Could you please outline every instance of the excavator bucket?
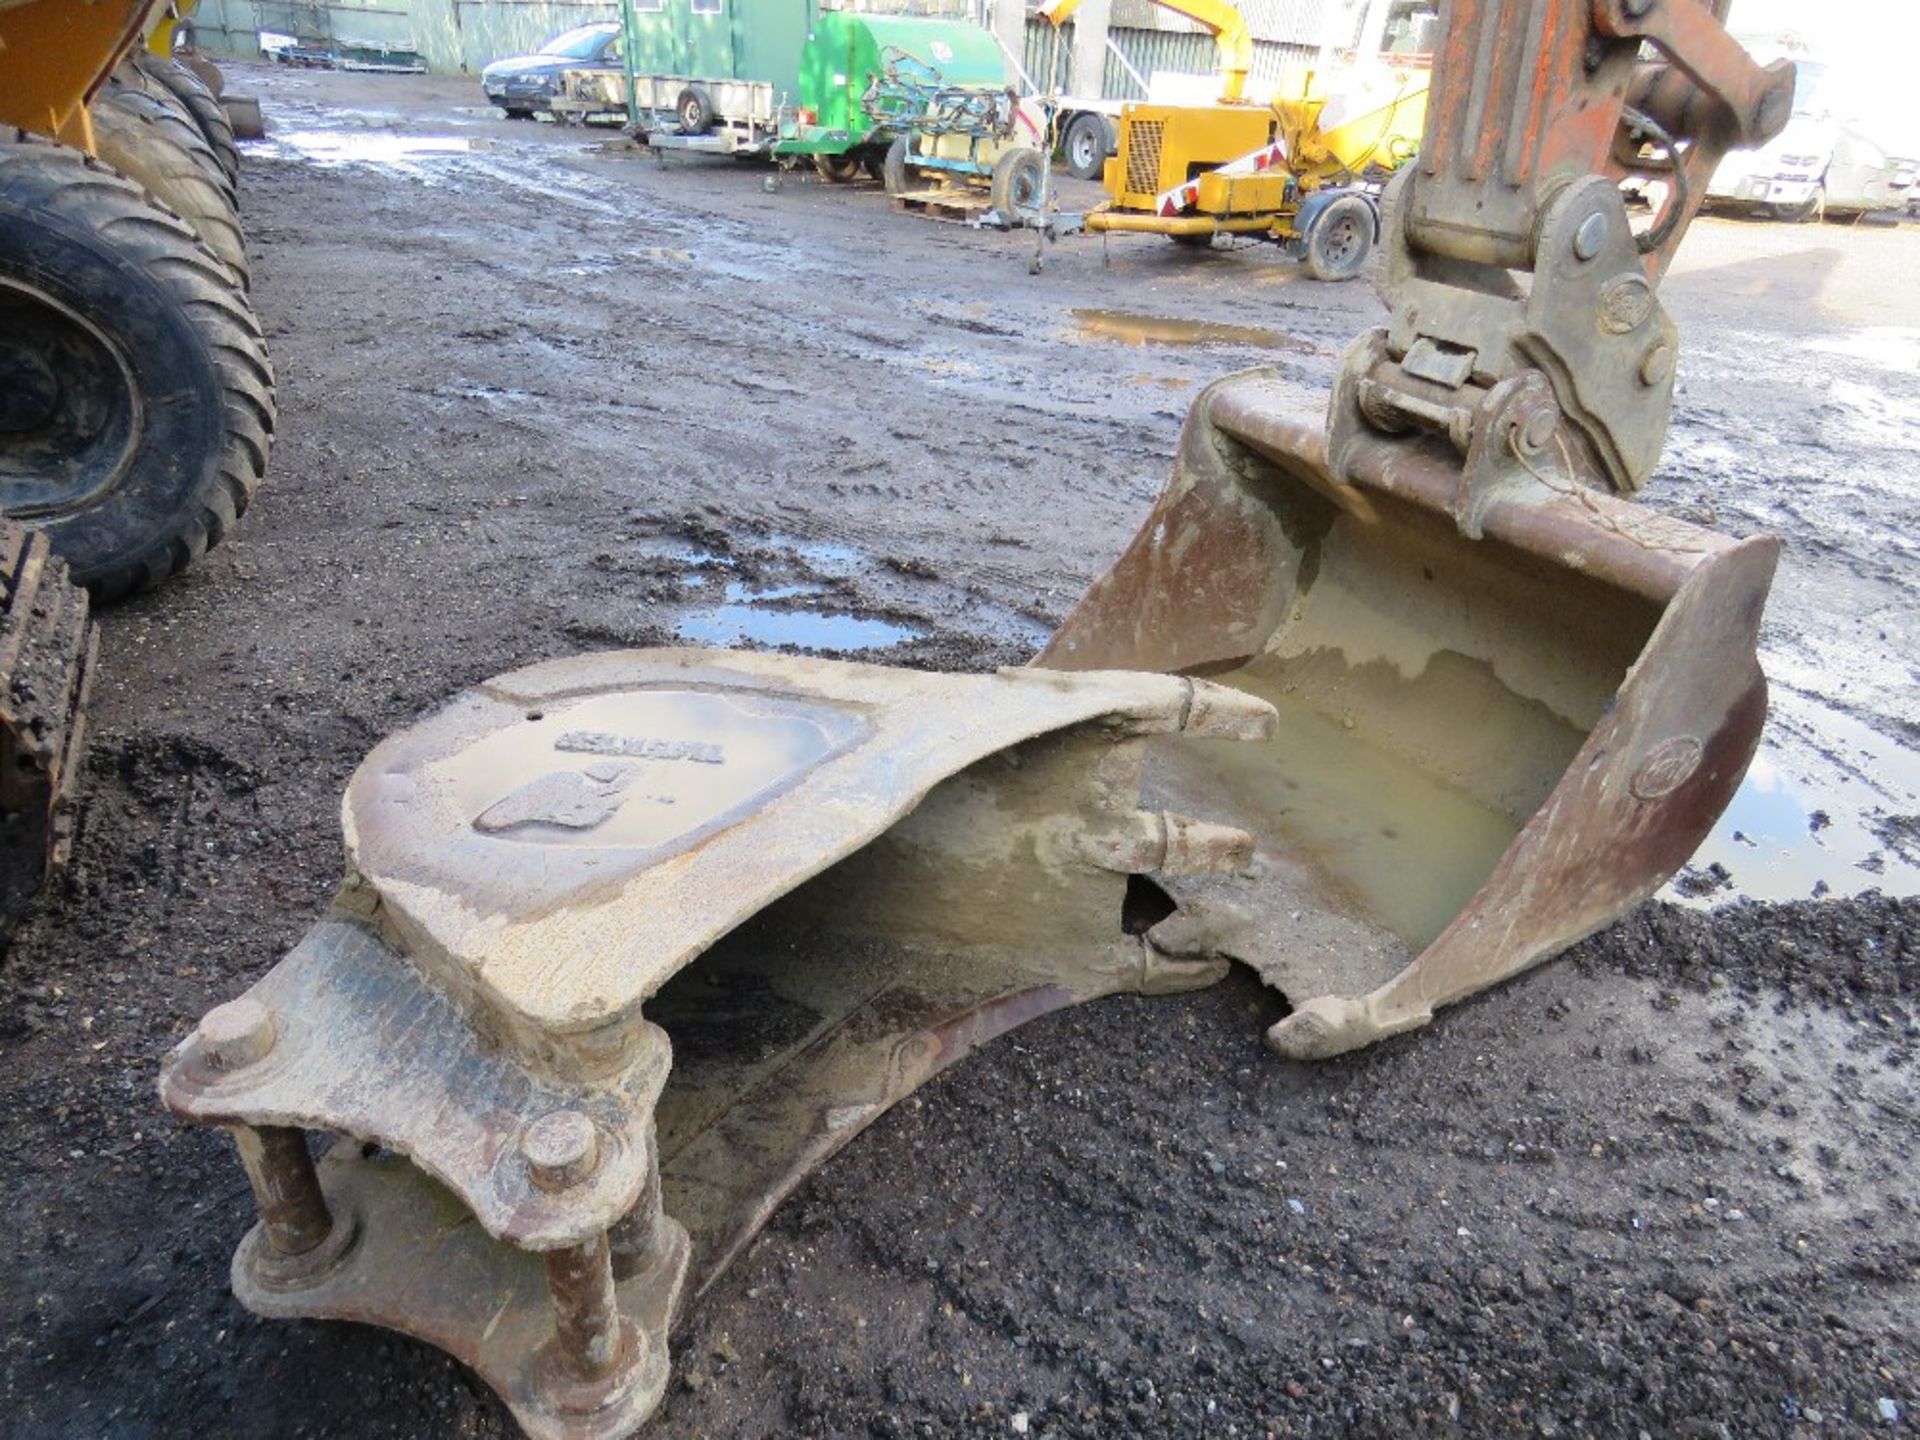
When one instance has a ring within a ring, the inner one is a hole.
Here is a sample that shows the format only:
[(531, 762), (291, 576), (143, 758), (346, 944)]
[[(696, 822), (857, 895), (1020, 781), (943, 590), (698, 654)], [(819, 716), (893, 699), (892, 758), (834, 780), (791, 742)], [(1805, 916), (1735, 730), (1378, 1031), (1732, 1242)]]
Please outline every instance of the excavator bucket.
[[(330, 915), (245, 995), (212, 1011), (167, 1061), (161, 1095), (178, 1116), (231, 1129), (261, 1214), (233, 1261), (234, 1293), (256, 1313), (382, 1323), (441, 1345), (494, 1385), (534, 1440), (604, 1440), (631, 1433), (663, 1397), (674, 1318), (741, 1251), (794, 1186), (893, 1103), (955, 1060), (1034, 1017), (1107, 994), (1177, 992), (1219, 979), (1223, 964), (1170, 959), (1146, 943), (1134, 876), (1237, 868), (1253, 842), (1232, 828), (1138, 807), (1146, 744), (1159, 735), (1207, 745), (1246, 743), (1272, 732), (1271, 708), (1228, 688), (1166, 675), (932, 674), (781, 656), (660, 649), (581, 656), (497, 677), (380, 746), (355, 776), (344, 803), (350, 878)], [(342, 1136), (316, 1167), (303, 1130)]]
[(1203, 813), (1257, 837), (1251, 875), (1164, 879), (1178, 909), (1147, 933), (1168, 954), (1236, 957), (1254, 966), (1293, 1008), (1268, 1034), (1275, 1050), (1298, 1059), (1331, 1055), (1425, 1023), (1436, 1009), (1547, 958), (1640, 903), (1686, 862), (1738, 786), (1757, 743), (1766, 704), (1755, 639), (1778, 548), (1773, 538), (1730, 540), (1614, 497), (1538, 478), (1466, 500), (1458, 455), (1441, 438), (1423, 446), (1363, 437), (1346, 453), (1348, 482), (1331, 478), (1323, 416), (1309, 415), (1272, 371), (1225, 378), (1201, 394), (1186, 424), (1172, 480), (1126, 552), (1089, 590), (1034, 664), (1059, 669), (1140, 669), (1211, 678), (1274, 704), (1280, 719), (1270, 741), (1157, 747), (1148, 768), (1151, 803)]

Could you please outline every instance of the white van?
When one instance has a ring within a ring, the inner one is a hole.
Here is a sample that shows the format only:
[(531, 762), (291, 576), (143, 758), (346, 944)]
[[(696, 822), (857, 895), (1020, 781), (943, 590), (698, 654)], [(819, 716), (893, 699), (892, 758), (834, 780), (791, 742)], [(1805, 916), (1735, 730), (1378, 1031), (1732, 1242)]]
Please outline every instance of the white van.
[(1835, 118), (1827, 96), (1835, 88), (1824, 64), (1796, 58), (1799, 71), (1794, 114), (1781, 134), (1763, 148), (1731, 151), (1717, 168), (1708, 185), (1706, 200), (1711, 207), (1746, 210), (1802, 222), (1826, 215), (1855, 216), (1873, 211), (1904, 210), (1916, 183), (1913, 165), (1891, 159), (1885, 150), (1858, 129)]

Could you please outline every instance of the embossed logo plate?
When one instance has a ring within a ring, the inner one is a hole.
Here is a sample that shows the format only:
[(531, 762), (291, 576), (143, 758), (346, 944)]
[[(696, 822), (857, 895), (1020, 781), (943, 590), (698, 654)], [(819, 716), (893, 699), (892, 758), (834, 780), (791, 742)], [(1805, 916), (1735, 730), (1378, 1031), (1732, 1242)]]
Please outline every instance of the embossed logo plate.
[(799, 781), (808, 771), (858, 738), (867, 727), (855, 716), (828, 706), (764, 695), (682, 690), (636, 690), (558, 702), (488, 734), (454, 755), (427, 768), (430, 781), (451, 787), (454, 804), (473, 830), (489, 837), (537, 844), (674, 850), (741, 818)]

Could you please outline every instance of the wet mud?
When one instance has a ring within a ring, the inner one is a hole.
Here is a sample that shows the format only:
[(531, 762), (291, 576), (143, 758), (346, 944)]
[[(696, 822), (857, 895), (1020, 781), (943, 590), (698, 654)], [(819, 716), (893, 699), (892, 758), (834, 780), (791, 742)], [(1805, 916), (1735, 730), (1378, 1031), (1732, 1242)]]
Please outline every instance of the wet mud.
[[(0, 1171), (10, 1231), (0, 1251), (0, 1435), (503, 1437), (506, 1414), (479, 1382), (427, 1346), (357, 1326), (256, 1321), (227, 1293), (227, 1264), (252, 1205), (222, 1138), (174, 1126), (153, 1097), (157, 1059), (206, 1008), (256, 979), (318, 918), (340, 877), (339, 794), (374, 743), (484, 676), (582, 649), (695, 641), (853, 654), (905, 665), (978, 669), (1024, 661), (1126, 542), (1161, 486), (1189, 400), (1214, 375), (1262, 364), (1318, 407), (1346, 340), (1383, 313), (1363, 287), (1318, 285), (1275, 250), (1063, 241), (1030, 276), (1031, 237), (981, 235), (895, 213), (873, 194), (734, 164), (622, 156), (604, 134), (488, 119), (470, 82), (235, 68), (265, 102), (272, 139), (248, 147), (243, 189), (258, 301), (279, 372), (283, 427), (266, 488), (235, 536), (176, 583), (106, 615), (72, 875), (27, 919), (0, 967)], [(1284, 1002), (1243, 973), (1191, 997), (1107, 1001), (1044, 1019), (968, 1060), (883, 1119), (808, 1184), (688, 1319), (661, 1436), (1842, 1436), (1901, 1433), (1920, 1398), (1917, 882), (1915, 425), (1920, 409), (1920, 230), (1699, 225), (1664, 289), (1686, 343), (1670, 452), (1647, 502), (1736, 534), (1775, 530), (1788, 544), (1762, 640), (1776, 702), (1761, 760), (1681, 888), (1552, 965), (1375, 1050), (1317, 1067), (1279, 1063), (1259, 1042)]]

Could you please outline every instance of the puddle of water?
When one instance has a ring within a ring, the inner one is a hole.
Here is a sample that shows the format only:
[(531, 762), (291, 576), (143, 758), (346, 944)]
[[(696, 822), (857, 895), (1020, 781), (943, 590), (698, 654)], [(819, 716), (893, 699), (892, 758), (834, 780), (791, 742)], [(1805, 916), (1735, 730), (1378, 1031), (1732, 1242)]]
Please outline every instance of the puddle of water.
[(1920, 813), (1920, 756), (1862, 723), (1823, 705), (1776, 691), (1768, 735), (1728, 809), (1689, 864), (1698, 873), (1718, 864), (1729, 880), (1706, 895), (1690, 896), (1669, 885), (1664, 897), (1687, 903), (1712, 905), (1733, 899), (1794, 900), (1829, 894), (1844, 898), (1877, 889), (1889, 894), (1920, 895), (1920, 866), (1903, 857), (1876, 832), (1875, 819)]
[(1268, 328), (1156, 316), (1116, 310), (1075, 308), (1071, 312), (1081, 336), (1136, 345), (1234, 345), (1310, 352), (1315, 347), (1292, 336)]
[(918, 629), (883, 621), (813, 609), (765, 608), (765, 602), (786, 600), (818, 594), (821, 587), (801, 584), (755, 590), (740, 582), (728, 582), (722, 604), (684, 618), (675, 631), (680, 640), (721, 647), (750, 642), (771, 646), (791, 646), (833, 653), (851, 653), (887, 648), (920, 636)]
[(540, 398), (531, 392), (509, 387), (500, 387), (478, 382), (449, 385), (441, 393), (460, 399), (478, 401), (489, 406), (518, 405), (534, 401)]
[(1209, 818), (1247, 825), (1279, 854), (1307, 859), (1329, 908), (1352, 910), (1395, 933), (1416, 953), (1440, 933), (1492, 872), (1518, 829), (1518, 823), (1369, 740), (1364, 731), (1348, 729), (1299, 700), (1269, 665), (1259, 661), (1220, 679), (1273, 704), (1280, 716), (1274, 737), (1266, 741), (1187, 741), (1212, 775), (1185, 774), (1184, 784)]
[(376, 131), (321, 130), (283, 132), (274, 137), (277, 142), (316, 164), (330, 166), (353, 164), (404, 166), (421, 159), (469, 153), (485, 147), (484, 141), (463, 137), (410, 135)]

